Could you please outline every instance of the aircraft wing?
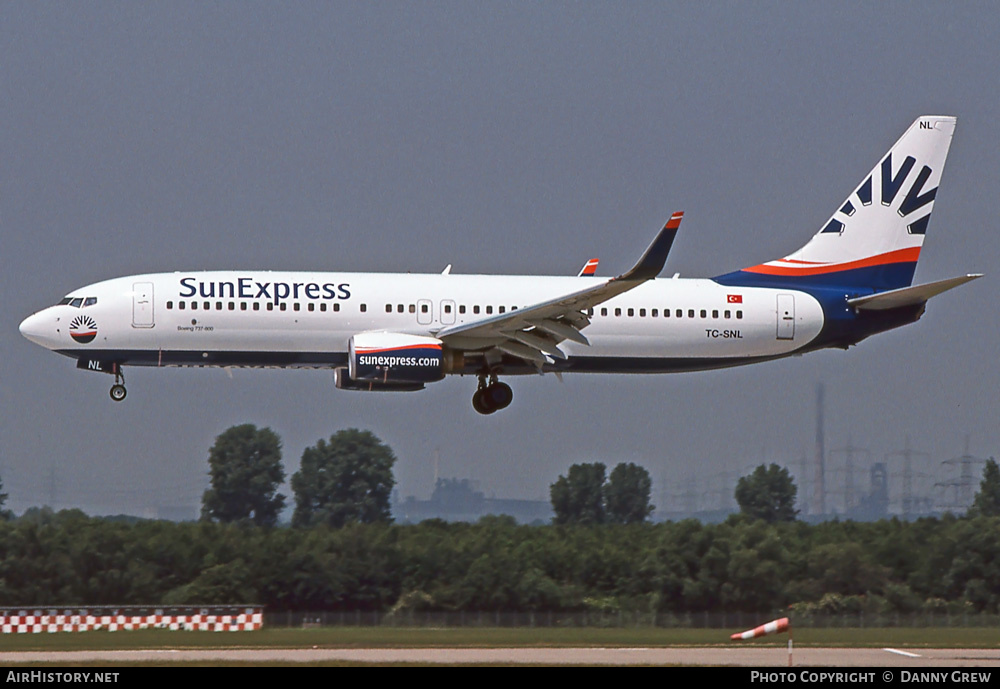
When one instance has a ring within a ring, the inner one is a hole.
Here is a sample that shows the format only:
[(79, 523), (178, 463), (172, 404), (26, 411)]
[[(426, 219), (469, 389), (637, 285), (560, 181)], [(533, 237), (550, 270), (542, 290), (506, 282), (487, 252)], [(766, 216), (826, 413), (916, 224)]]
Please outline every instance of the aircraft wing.
[(915, 286), (892, 290), (871, 295), (849, 299), (848, 304), (860, 310), (884, 310), (923, 303), (932, 297), (970, 281), (982, 277), (982, 274), (967, 274), (967, 275)]
[(550, 300), (505, 313), (442, 329), (435, 335), (450, 347), (462, 350), (478, 350), (491, 347), (541, 366), (546, 362), (546, 355), (561, 359), (567, 358), (557, 345), (567, 339), (587, 346), (588, 341), (581, 331), (591, 322), (587, 310), (634, 288), (659, 274), (663, 267), (678, 230), (683, 213), (674, 213), (633, 268), (623, 274), (592, 287), (572, 292)]

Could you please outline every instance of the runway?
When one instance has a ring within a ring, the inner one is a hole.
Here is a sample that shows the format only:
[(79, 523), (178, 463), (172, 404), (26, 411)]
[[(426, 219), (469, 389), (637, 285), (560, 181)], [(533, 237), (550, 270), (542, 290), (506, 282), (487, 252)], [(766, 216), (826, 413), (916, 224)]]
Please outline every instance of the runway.
[[(378, 665), (398, 663), (464, 665), (477, 664), (493, 665), (654, 666), (670, 665), (751, 667), (788, 669), (788, 653), (784, 647), (722, 646), (718, 647), (622, 648), (421, 648), (233, 649), (208, 649), (36, 652), (0, 652), (0, 664), (51, 663), (67, 667), (84, 662), (133, 663), (235, 662), (257, 664), (342, 662)], [(979, 649), (803, 648), (794, 650), (793, 658), (795, 667), (884, 668), (977, 667), (993, 668), (1000, 673), (1000, 650)]]

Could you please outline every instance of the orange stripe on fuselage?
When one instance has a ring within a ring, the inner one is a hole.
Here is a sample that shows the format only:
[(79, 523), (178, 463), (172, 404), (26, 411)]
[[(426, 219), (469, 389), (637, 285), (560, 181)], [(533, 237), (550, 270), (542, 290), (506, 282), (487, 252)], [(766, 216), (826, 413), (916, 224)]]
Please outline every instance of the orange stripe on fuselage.
[(360, 354), (378, 354), (390, 352), (414, 349), (441, 350), (442, 345), (428, 344), (415, 344), (411, 345), (407, 345), (387, 348), (357, 348), (355, 351)]
[(801, 276), (822, 274), (847, 271), (861, 268), (907, 262), (915, 262), (919, 259), (920, 247), (914, 247), (894, 251), (854, 261), (811, 267), (813, 266), (776, 266), (764, 264), (742, 269), (746, 272), (771, 275), (792, 276)]

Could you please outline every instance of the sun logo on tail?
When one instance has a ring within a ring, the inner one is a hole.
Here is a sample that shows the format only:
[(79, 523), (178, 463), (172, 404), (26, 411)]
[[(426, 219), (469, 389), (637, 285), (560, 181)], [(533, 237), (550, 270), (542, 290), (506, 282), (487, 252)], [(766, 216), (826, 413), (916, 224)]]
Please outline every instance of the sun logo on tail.
[(97, 334), (97, 325), (95, 320), (89, 316), (83, 315), (75, 317), (69, 324), (70, 334), (74, 341), (83, 344), (89, 343), (94, 340)]

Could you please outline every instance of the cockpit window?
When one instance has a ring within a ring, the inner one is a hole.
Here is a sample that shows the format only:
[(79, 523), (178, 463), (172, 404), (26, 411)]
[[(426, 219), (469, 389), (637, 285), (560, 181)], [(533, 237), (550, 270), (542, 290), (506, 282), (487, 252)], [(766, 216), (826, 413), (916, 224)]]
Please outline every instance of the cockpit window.
[(65, 297), (57, 304), (60, 305), (68, 305), (72, 301), (72, 297)]
[(89, 298), (85, 298), (83, 305), (85, 307), (91, 306), (97, 303), (97, 298), (95, 297), (87, 297)]
[(70, 302), (70, 306), (80, 308), (83, 301), (83, 298), (75, 298)]

